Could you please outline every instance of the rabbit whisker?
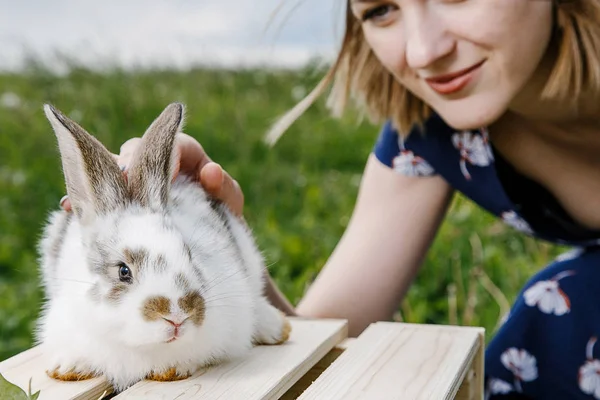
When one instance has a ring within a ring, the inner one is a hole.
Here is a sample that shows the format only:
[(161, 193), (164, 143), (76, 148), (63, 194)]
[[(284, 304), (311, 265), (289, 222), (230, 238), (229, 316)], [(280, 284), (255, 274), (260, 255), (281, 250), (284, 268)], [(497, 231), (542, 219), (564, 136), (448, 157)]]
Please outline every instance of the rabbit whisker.
[(205, 306), (208, 306), (212, 304), (219, 304), (219, 303), (227, 300), (240, 299), (246, 299), (250, 297), (246, 296), (227, 296), (229, 297), (224, 297), (216, 299), (211, 299), (210, 301), (206, 301), (204, 302)]
[[(210, 281), (202, 282), (203, 289), (207, 291), (212, 289), (224, 282), (227, 282), (232, 278), (239, 274), (243, 273), (244, 272), (240, 270), (236, 270), (232, 274), (224, 276), (220, 276)], [(240, 279), (246, 280), (245, 279), (250, 279), (250, 276), (246, 276)]]
[(234, 292), (223, 293), (219, 293), (203, 297), (205, 302), (210, 301), (216, 299), (220, 299), (230, 297), (230, 296), (235, 297), (248, 297), (253, 295), (249, 293), (244, 291), (232, 291)]
[(91, 282), (78, 280), (66, 278), (63, 278), (51, 277), (50, 280), (63, 282), (69, 282), (80, 283), (84, 284), (93, 285), (94, 283), (95, 282)]

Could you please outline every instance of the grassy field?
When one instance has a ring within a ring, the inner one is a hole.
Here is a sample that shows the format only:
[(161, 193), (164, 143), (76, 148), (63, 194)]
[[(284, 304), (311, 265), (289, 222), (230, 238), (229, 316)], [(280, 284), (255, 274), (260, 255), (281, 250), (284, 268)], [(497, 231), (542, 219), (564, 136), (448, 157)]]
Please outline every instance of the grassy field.
[[(330, 119), (322, 100), (298, 121), (274, 149), (269, 149), (260, 141), (269, 123), (316, 83), (322, 71), (310, 66), (301, 71), (290, 72), (193, 70), (185, 72), (151, 71), (130, 73), (116, 70), (99, 74), (77, 67), (66, 76), (54, 76), (43, 68), (33, 66), (20, 74), (0, 74), (0, 361), (32, 345), (32, 332), (42, 299), (37, 272), (36, 245), (47, 211), (56, 207), (65, 190), (54, 136), (42, 112), (43, 102), (51, 102), (84, 126), (115, 152), (127, 138), (141, 135), (150, 122), (169, 102), (180, 101), (188, 104), (187, 132), (199, 140), (211, 156), (240, 181), (246, 195), (246, 218), (253, 228), (271, 267), (271, 273), (291, 302), (298, 301), (337, 243), (350, 217), (365, 160), (377, 136), (378, 127), (356, 121), (352, 116), (339, 120)], [(522, 236), (476, 208), (461, 196), (457, 196), (423, 268), (409, 294), (400, 307), (398, 317), (411, 322), (485, 326), (490, 337), (499, 319), (529, 276), (562, 250)]]

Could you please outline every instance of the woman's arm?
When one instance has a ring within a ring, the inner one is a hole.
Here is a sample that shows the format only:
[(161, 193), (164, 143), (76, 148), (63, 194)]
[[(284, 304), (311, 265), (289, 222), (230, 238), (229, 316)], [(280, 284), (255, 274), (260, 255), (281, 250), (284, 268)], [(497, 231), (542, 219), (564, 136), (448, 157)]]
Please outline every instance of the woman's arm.
[[(450, 202), (452, 191), (448, 184), (440, 177), (406, 177), (391, 170), (371, 155), (367, 163), (355, 208), (348, 227), (327, 263), (296, 308), (295, 313), (301, 316), (342, 318), (349, 319), (349, 336), (356, 336), (372, 322), (391, 319), (413, 280), (436, 233)], [(270, 301), (285, 309), (290, 307), (288, 302), (276, 295)]]

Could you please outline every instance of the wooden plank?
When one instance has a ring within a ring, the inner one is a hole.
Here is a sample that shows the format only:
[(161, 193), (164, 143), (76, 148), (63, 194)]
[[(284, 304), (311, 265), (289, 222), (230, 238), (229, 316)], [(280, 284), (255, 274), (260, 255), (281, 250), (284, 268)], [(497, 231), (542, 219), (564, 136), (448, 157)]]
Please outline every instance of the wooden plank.
[(347, 350), (342, 353), (298, 399), (302, 400), (319, 399), (337, 400), (377, 399), (382, 400), (393, 399), (412, 400), (430, 399), (434, 400), (454, 399), (465, 376), (477, 357), (478, 352), (483, 346), (483, 328), (411, 324), (387, 322), (378, 322), (368, 327)]
[(288, 390), (279, 400), (295, 400), (334, 362), (353, 342), (356, 338), (347, 338), (332, 349), (321, 359)]
[(142, 381), (126, 391), (114, 397), (115, 400), (143, 399), (147, 400), (160, 399), (234, 399), (255, 400), (278, 399), (296, 382), (333, 348), (347, 337), (347, 322), (343, 320), (317, 320), (290, 318), (292, 325), (292, 331), (289, 341), (283, 345), (255, 347), (249, 357), (215, 366), (200, 371), (184, 381), (172, 382), (160, 382)]
[(475, 358), (473, 362), (473, 370), (474, 372), (472, 388), (473, 390), (473, 394), (472, 398), (476, 400), (483, 400), (485, 393), (484, 391), (485, 387), (485, 369), (484, 371), (485, 363), (485, 333), (484, 329), (480, 329), (479, 334), (479, 341), (480, 345), (477, 351)]
[[(484, 393), (484, 347), (482, 344), (479, 348), (468, 373), (462, 383), (458, 393), (455, 398), (455, 400), (479, 400), (483, 399)], [(485, 343), (485, 338), (483, 332), (480, 335), (480, 343)]]
[(0, 363), (0, 373), (10, 382), (20, 387), (27, 392), (30, 378), (31, 378), (32, 393), (40, 391), (39, 400), (52, 400), (56, 399), (67, 400), (98, 400), (105, 391), (107, 395), (113, 392), (111, 388), (103, 378), (95, 378), (90, 380), (75, 382), (58, 382), (48, 377), (45, 372), (44, 351), (43, 346), (36, 346)]

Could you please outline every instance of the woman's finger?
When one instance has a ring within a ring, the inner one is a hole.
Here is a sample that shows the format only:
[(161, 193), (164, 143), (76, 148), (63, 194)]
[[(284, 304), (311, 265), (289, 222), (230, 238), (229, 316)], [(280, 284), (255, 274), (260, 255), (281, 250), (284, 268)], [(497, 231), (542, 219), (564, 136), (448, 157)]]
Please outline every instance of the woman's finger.
[(120, 152), (117, 158), (117, 162), (124, 171), (130, 165), (132, 157), (135, 152), (137, 148), (141, 143), (141, 138), (136, 137), (130, 139), (123, 143), (123, 144), (120, 148)]
[(227, 172), (223, 170), (219, 164), (213, 162), (209, 162), (200, 170), (200, 183), (210, 195), (226, 204), (234, 214), (241, 217), (243, 213), (244, 199), (243, 193), (237, 181), (232, 178)]

